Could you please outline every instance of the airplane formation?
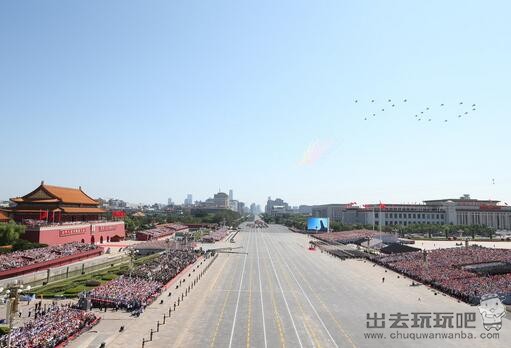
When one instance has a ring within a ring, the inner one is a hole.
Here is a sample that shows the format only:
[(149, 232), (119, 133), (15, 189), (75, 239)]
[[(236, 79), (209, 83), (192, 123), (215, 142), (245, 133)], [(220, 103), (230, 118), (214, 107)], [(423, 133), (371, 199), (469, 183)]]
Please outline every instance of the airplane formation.
[[(449, 117), (456, 119), (462, 119), (468, 117), (468, 115), (477, 111), (475, 103), (470, 104), (466, 104), (462, 101), (450, 104), (452, 107), (457, 106), (456, 112), (454, 112), (444, 103), (437, 104), (436, 107), (430, 105), (410, 115), (414, 119), (417, 121), (431, 122), (438, 120), (444, 123), (449, 122)], [(368, 121), (390, 110), (391, 111), (398, 110), (400, 105), (405, 105), (409, 99), (395, 100), (388, 98), (383, 105), (376, 106), (377, 104), (375, 99), (371, 99), (364, 104), (368, 104), (372, 110), (369, 116), (365, 115), (364, 117), (364, 121)], [(361, 100), (355, 98), (354, 103), (360, 105), (365, 103)], [(438, 117), (440, 112), (444, 117)], [(376, 111), (377, 108), (380, 111)], [(468, 107), (467, 105), (472, 105)]]

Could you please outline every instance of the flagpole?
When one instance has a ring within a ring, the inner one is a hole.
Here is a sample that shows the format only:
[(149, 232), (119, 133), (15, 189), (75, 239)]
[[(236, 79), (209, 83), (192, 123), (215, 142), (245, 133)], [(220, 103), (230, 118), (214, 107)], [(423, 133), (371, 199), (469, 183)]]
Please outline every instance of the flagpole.
[(380, 242), (382, 242), (382, 226), (381, 228), (382, 222), (382, 204), (380, 201), (379, 208), (379, 232)]
[(375, 228), (375, 208), (373, 204), (372, 211), (372, 229), (374, 232)]

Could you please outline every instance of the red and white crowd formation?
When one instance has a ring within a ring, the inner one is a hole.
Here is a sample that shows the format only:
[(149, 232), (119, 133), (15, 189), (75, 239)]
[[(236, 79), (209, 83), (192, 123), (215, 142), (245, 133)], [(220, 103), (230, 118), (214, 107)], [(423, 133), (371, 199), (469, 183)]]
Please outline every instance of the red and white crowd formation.
[(439, 249), (428, 252), (424, 258), (423, 252), (412, 252), (373, 257), (373, 261), (423, 283), (431, 285), (451, 295), (468, 302), (477, 302), (481, 296), (490, 293), (495, 293), (506, 296), (511, 295), (511, 273), (492, 275), (486, 275), (462, 269), (462, 266), (495, 262), (511, 263), (511, 249), (493, 249), (473, 246), (468, 248), (459, 248)]
[(226, 237), (229, 231), (228, 228), (224, 227), (217, 229), (210, 232), (210, 234), (209, 234), (214, 241), (219, 241)]
[(165, 284), (172, 279), (185, 268), (197, 260), (198, 254), (189, 248), (188, 250), (170, 250), (165, 252), (157, 258), (149, 262), (137, 267), (131, 272), (131, 276), (127, 275), (122, 277), (108, 282), (94, 289), (89, 292), (93, 305), (98, 306), (121, 308), (131, 311), (144, 307), (152, 302), (160, 293)]
[(66, 244), (46, 247), (14, 252), (0, 255), (0, 271), (3, 271), (26, 266), (34, 264), (58, 259), (63, 257), (99, 248), (95, 245), (75, 242)]
[[(11, 347), (16, 348), (52, 348), (64, 343), (74, 336), (91, 327), (96, 324), (99, 319), (94, 313), (56, 305), (50, 307), (43, 313), (23, 326), (12, 330), (11, 335)], [(0, 346), (4, 347), (7, 346), (8, 335), (5, 335), (0, 338)]]
[(137, 239), (142, 240), (146, 240), (157, 239), (172, 235), (176, 232), (186, 230), (189, 228), (184, 225), (172, 223), (165, 224), (159, 225), (151, 229), (141, 231), (137, 232)]

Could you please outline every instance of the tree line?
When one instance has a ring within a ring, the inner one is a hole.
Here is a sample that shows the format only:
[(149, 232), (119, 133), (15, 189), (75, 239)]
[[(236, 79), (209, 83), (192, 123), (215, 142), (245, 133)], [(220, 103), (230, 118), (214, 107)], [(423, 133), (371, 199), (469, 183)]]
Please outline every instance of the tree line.
[[(465, 238), (470, 237), (474, 239), (478, 236), (486, 237), (491, 240), (494, 237), (496, 229), (482, 225), (457, 225), (445, 224), (441, 225), (435, 224), (414, 224), (406, 226), (398, 225), (389, 225), (382, 227), (382, 232), (393, 233), (397, 233), (402, 237), (414, 235), (421, 235), (428, 238), (433, 238), (433, 236), (441, 236), (447, 239), (455, 237), (458, 238)], [(281, 224), (291, 228), (295, 228), (301, 230), (306, 230), (307, 226), (307, 219), (311, 215), (301, 214), (285, 214), (277, 216), (272, 216), (265, 213), (260, 215), (266, 223)], [(330, 229), (333, 231), (348, 231), (362, 229), (372, 229), (374, 225), (362, 224), (346, 224), (336, 221), (330, 221)], [(374, 228), (378, 229), (377, 224)]]
[(230, 226), (237, 226), (240, 222), (242, 217), (239, 213), (234, 211), (225, 209), (214, 212), (209, 212), (202, 210), (195, 210), (192, 212), (164, 212), (146, 213), (144, 217), (139, 217), (131, 215), (127, 215), (124, 219), (125, 227), (128, 232), (132, 232), (149, 229), (159, 224), (170, 223), (193, 224), (207, 223), (220, 224), (218, 225), (224, 224)]

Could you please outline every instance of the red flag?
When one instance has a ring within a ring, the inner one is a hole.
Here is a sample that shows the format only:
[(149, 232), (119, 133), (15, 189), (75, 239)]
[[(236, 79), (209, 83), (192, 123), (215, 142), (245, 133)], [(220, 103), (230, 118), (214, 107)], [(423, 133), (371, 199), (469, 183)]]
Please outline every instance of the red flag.
[(112, 217), (116, 217), (120, 218), (125, 217), (125, 212), (123, 211), (112, 211)]
[(386, 207), (385, 204), (381, 203), (381, 200), (379, 204), (380, 209), (384, 209)]

